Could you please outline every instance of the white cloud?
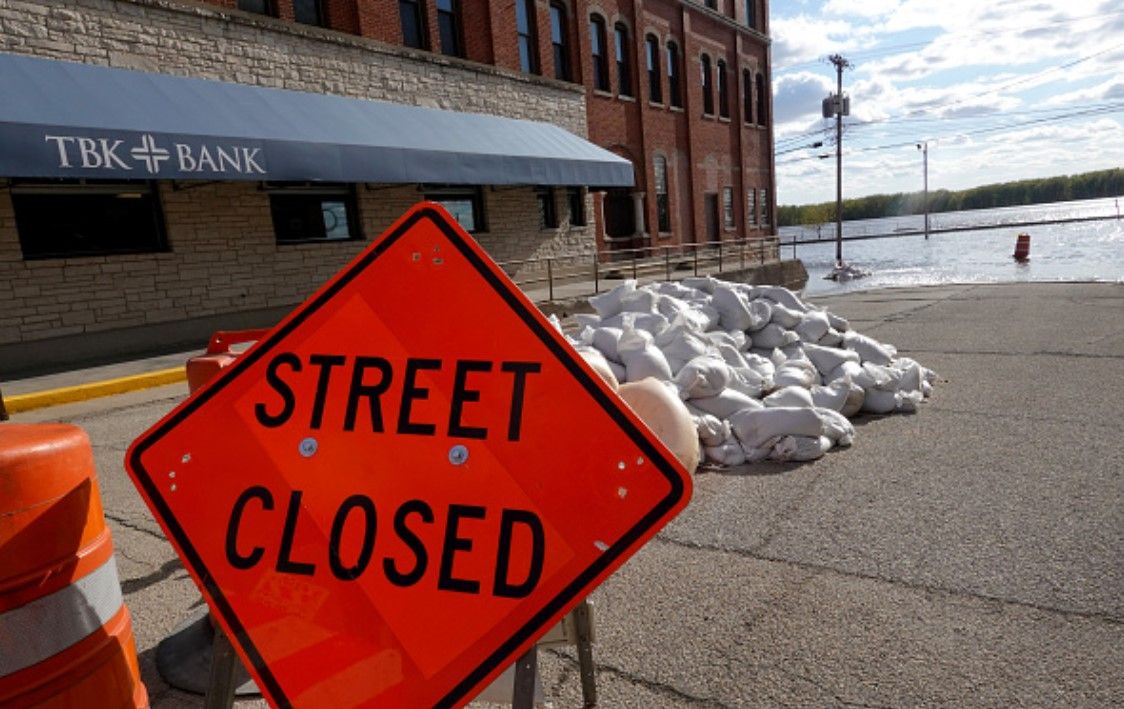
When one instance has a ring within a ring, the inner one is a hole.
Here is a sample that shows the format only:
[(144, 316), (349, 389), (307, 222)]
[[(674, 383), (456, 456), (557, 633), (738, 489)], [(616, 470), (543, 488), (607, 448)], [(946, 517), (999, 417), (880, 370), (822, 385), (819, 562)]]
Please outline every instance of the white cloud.
[(901, 0), (828, 0), (823, 7), (823, 12), (830, 15), (847, 16), (856, 16), (866, 18), (881, 18), (894, 12), (901, 3)]
[(774, 82), (774, 107), (775, 121), (783, 123), (820, 115), (822, 99), (830, 93), (834, 87), (827, 77), (809, 72), (797, 72), (778, 77)]

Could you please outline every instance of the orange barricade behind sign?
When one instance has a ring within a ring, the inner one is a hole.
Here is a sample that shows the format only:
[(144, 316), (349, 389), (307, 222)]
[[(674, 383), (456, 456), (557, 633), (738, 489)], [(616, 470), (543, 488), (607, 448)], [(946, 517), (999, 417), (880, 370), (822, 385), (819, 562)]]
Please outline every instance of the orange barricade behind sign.
[(125, 466), (267, 697), (278, 706), (451, 706), (466, 702), (685, 506), (691, 490), (687, 472), (466, 233), (438, 205), (422, 204), (410, 211), (327, 284), (203, 388), (133, 443)]

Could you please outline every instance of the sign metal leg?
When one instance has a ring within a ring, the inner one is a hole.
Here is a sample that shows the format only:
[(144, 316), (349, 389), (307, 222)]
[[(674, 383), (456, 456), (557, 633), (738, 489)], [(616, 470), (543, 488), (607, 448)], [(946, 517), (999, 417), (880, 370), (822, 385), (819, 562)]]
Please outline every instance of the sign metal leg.
[(235, 695), (235, 674), (239, 661), (228, 638), (222, 630), (216, 627), (214, 634), (212, 658), (208, 688), (205, 697), (204, 705), (205, 709), (232, 709)]
[(534, 704), (535, 686), (537, 674), (537, 645), (532, 645), (524, 655), (519, 658), (515, 665), (515, 672), (512, 705), (513, 709), (533, 709)]
[(597, 695), (595, 669), (592, 652), (592, 621), (590, 607), (587, 601), (583, 600), (573, 611), (576, 631), (576, 645), (584, 708), (595, 707), (597, 703)]

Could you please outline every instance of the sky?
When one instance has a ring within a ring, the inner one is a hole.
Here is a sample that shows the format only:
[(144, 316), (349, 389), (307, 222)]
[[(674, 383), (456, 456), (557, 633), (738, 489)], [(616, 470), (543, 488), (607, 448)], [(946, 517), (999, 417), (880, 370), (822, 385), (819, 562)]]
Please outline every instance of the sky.
[[(922, 190), (922, 154), (916, 143), (928, 141), (929, 189), (961, 189), (984, 184), (1124, 167), (1124, 0), (770, 0), (778, 194), (779, 204), (803, 204), (835, 200), (834, 119), (821, 118), (821, 100), (836, 89), (835, 69), (825, 57), (839, 52), (854, 65), (844, 72), (844, 94), (852, 98), (843, 138), (843, 197)], [(809, 147), (822, 139), (824, 147)]]

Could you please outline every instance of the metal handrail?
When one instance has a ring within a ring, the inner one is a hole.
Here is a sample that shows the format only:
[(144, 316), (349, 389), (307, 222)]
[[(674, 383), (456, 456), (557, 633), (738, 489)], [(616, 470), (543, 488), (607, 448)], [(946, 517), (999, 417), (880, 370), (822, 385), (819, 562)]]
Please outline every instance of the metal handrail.
[(554, 300), (560, 286), (589, 282), (593, 290), (579, 288), (568, 296), (579, 296), (599, 293), (603, 280), (629, 277), (639, 280), (649, 278), (671, 280), (674, 275), (711, 275), (735, 268), (739, 270), (779, 259), (779, 238), (774, 236), (760, 238), (616, 249), (608, 252), (544, 257), (506, 261), (499, 264), (524, 292), (545, 288), (547, 300)]

